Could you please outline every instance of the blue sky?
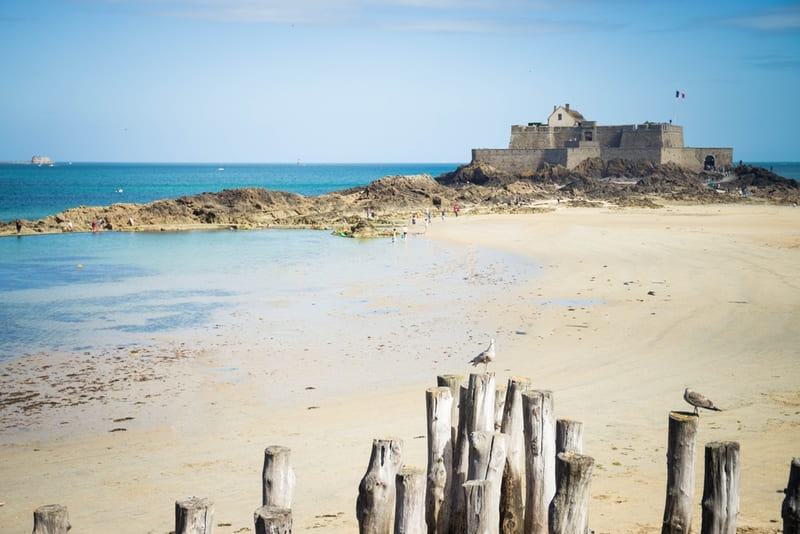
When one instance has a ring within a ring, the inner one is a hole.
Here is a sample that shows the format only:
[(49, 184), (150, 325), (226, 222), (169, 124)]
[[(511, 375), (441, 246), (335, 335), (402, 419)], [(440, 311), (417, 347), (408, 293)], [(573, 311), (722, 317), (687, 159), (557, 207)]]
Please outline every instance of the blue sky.
[[(686, 146), (733, 147), (736, 161), (799, 161), (800, 152), (800, 3), (774, 1), (632, 0), (296, 0), (284, 2), (256, 0), (3, 0), (0, 4), (0, 160), (23, 160), (40, 153), (61, 161), (258, 162), (468, 162), (471, 148), (507, 148), (511, 125), (546, 120), (554, 105), (567, 103), (601, 125), (670, 121), (683, 125)], [(676, 101), (676, 89), (687, 96)]]

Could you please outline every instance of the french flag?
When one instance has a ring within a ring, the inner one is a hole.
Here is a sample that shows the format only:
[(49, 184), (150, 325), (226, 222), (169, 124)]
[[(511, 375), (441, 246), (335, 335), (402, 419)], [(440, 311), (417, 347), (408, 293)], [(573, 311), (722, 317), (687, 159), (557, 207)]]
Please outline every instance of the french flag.
[(675, 97), (678, 98), (685, 98), (685, 93), (678, 91), (675, 92)]

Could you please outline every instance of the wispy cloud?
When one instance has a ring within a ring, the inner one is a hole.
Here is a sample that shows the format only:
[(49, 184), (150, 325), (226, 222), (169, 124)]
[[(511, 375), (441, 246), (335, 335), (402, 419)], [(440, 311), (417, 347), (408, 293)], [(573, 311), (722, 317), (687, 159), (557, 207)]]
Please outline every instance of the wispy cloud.
[(800, 30), (800, 3), (796, 3), (783, 6), (766, 8), (744, 15), (726, 18), (719, 21), (720, 23), (750, 29), (765, 31), (795, 31)]

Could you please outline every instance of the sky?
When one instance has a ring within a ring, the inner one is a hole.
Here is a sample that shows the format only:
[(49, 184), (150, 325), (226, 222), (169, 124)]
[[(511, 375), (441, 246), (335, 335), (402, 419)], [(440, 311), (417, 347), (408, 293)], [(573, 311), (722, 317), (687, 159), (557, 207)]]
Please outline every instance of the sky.
[(508, 148), (511, 125), (546, 121), (554, 106), (567, 104), (600, 125), (670, 122), (683, 126), (686, 147), (734, 147), (734, 161), (800, 161), (800, 3), (771, 0), (212, 0), (1, 0), (0, 5), (0, 161), (28, 160), (36, 153), (61, 161), (139, 162), (444, 162), (467, 163), (473, 148)]

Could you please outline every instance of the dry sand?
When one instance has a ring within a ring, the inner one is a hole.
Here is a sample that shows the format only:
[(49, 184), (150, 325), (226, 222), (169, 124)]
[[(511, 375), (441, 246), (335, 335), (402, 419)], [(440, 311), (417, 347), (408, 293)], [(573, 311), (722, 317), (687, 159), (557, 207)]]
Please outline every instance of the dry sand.
[[(528, 276), (507, 278), (500, 263), (463, 281), (464, 292), (437, 292), (436, 272), (428, 285), (410, 286), (398, 296), (355, 283), (341, 294), (372, 300), (377, 315), (351, 318), (332, 333), (308, 331), (262, 332), (256, 318), (243, 317), (239, 328), (211, 329), (203, 340), (174, 340), (115, 354), (52, 355), (28, 358), (0, 366), (0, 459), (0, 533), (29, 532), (34, 508), (51, 502), (67, 505), (75, 532), (166, 533), (174, 529), (173, 501), (196, 494), (215, 501), (215, 533), (248, 532), (261, 497), (260, 481), (264, 447), (277, 444), (290, 447), (298, 481), (294, 509), (294, 531), (357, 532), (354, 508), (358, 484), (365, 471), (373, 437), (403, 438), (406, 463), (425, 467), (425, 389), (435, 384), (436, 374), (469, 374), (466, 362), (484, 347), (489, 335), (497, 338), (497, 382), (503, 385), (511, 375), (530, 377), (535, 388), (553, 390), (557, 415), (584, 421), (584, 452), (596, 458), (589, 526), (597, 532), (659, 532), (666, 481), (666, 431), (669, 410), (687, 410), (681, 396), (686, 385), (703, 392), (725, 411), (700, 415), (694, 530), (699, 532), (703, 443), (730, 439), (741, 443), (741, 526), (770, 532), (780, 528), (780, 506), (792, 456), (800, 456), (800, 329), (800, 209), (770, 206), (672, 206), (660, 210), (563, 208), (544, 214), (467, 216), (434, 222), (426, 238), (463, 245), (465, 258), (483, 246), (511, 251), (529, 258)], [(478, 300), (469, 298), (470, 283), (494, 289)]]

